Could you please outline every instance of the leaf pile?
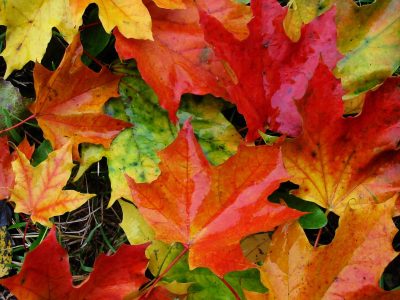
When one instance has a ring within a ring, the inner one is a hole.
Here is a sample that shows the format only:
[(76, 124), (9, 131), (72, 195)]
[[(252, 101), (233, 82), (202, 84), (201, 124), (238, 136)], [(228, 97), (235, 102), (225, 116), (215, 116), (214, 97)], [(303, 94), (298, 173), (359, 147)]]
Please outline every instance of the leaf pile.
[(0, 282), (19, 299), (395, 299), (400, 298), (398, 217), (400, 213), (400, 77), (393, 76), (400, 65), (400, 9), (398, 0), (357, 1), (347, 0), (310, 1), (290, 0), (285, 7), (275, 0), (234, 1), (230, 0), (135, 0), (131, 1), (15, 0), (0, 2), (0, 74), (4, 75), (0, 83)]

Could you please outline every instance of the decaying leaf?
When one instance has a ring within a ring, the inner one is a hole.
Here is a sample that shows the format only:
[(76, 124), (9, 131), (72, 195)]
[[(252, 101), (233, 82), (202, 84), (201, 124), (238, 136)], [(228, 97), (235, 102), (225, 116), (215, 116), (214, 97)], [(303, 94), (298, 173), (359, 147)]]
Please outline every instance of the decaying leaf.
[(54, 216), (59, 215), (77, 208), (95, 195), (93, 194), (83, 194), (73, 190), (63, 190), (70, 176), (70, 173), (73, 166), (71, 154), (72, 143), (67, 143), (60, 149), (50, 153), (47, 159), (36, 167), (32, 167), (25, 154), (17, 150), (18, 155), (17, 159), (12, 162), (12, 168), (15, 175), (15, 185), (11, 192), (10, 200), (16, 204), (14, 211), (30, 214), (33, 222), (38, 222), (43, 225), (51, 227), (52, 223), (48, 219)]
[(397, 150), (400, 134), (400, 107), (399, 97), (400, 93), (399, 78), (389, 78), (381, 88), (366, 95), (364, 108), (360, 116), (343, 118), (343, 106), (342, 97), (344, 93), (339, 82), (332, 74), (326, 66), (320, 64), (315, 73), (304, 96), (298, 103), (299, 111), (303, 119), (303, 133), (299, 138), (287, 141), (283, 146), (283, 155), (285, 166), (292, 176), (291, 180), (299, 185), (298, 195), (302, 198), (316, 203), (340, 215), (347, 206), (357, 207), (370, 203), (382, 202), (391, 197), (395, 192), (400, 190), (400, 154)]
[(111, 73), (108, 69), (104, 68), (98, 73), (94, 72), (83, 64), (80, 58), (83, 50), (80, 42), (79, 35), (76, 35), (72, 43), (67, 49), (61, 64), (54, 72), (48, 70), (40, 64), (35, 65), (34, 73), (36, 100), (30, 107), (31, 112), (35, 115), (46, 139), (50, 141), (54, 149), (60, 149), (71, 137), (73, 141), (73, 159), (79, 160), (78, 145), (84, 142), (88, 143), (101, 144), (106, 147), (110, 146), (112, 140), (121, 130), (132, 126), (131, 124), (105, 115), (102, 110), (102, 106), (109, 98), (118, 96), (118, 85), (120, 77)]
[(175, 141), (159, 153), (161, 174), (153, 183), (137, 183), (127, 176), (133, 199), (139, 210), (155, 231), (157, 239), (167, 243), (179, 242), (189, 247), (189, 265), (191, 269), (198, 267), (207, 267), (220, 277), (233, 270), (242, 270), (255, 266), (243, 256), (239, 241), (248, 235), (273, 229), (277, 225), (299, 217), (302, 213), (284, 206), (267, 202), (266, 197), (278, 187), (280, 183), (288, 178), (281, 161), (279, 148), (267, 146), (254, 147), (240, 145), (237, 153), (221, 165), (214, 167), (209, 164), (194, 136), (192, 126), (187, 121)]
[(55, 228), (53, 228), (43, 242), (35, 249), (32, 252), (28, 253), (21, 270), (17, 275), (4, 279), (0, 279), (0, 284), (5, 286), (20, 299), (29, 300), (40, 300), (63, 299), (67, 300), (82, 299), (92, 300), (109, 299), (118, 299), (122, 300), (128, 294), (138, 290), (141, 285), (147, 281), (147, 279), (144, 274), (147, 264), (147, 260), (145, 254), (146, 245), (134, 246), (122, 245), (114, 255), (110, 256), (100, 255), (96, 260), (94, 264), (94, 270), (84, 282), (77, 286), (73, 286), (67, 252), (63, 249), (57, 241)]
[(296, 223), (281, 226), (274, 234), (272, 241), (270, 252), (262, 268), (262, 279), (269, 289), (269, 299), (293, 299), (297, 300), (316, 299), (399, 299), (400, 292), (389, 292), (381, 290), (378, 285), (380, 277), (385, 267), (397, 254), (392, 247), (392, 241), (397, 230), (393, 223), (392, 218), (394, 199), (381, 204), (373, 204), (357, 209), (347, 208), (341, 219), (333, 241), (331, 244), (313, 249), (300, 226)]

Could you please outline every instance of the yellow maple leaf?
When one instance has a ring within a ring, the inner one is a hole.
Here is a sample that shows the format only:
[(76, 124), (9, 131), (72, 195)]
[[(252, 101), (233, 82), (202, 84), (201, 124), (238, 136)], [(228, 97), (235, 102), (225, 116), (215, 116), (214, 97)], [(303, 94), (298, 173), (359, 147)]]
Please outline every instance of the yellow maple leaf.
[(53, 151), (44, 162), (35, 167), (31, 166), (29, 161), (23, 153), (17, 149), (18, 157), (11, 165), (15, 174), (15, 184), (11, 194), (10, 200), (16, 203), (15, 212), (30, 214), (32, 221), (49, 227), (53, 224), (48, 219), (54, 216), (59, 215), (77, 208), (95, 195), (93, 194), (84, 194), (71, 190), (63, 190), (70, 176), (70, 173), (73, 166), (71, 150), (72, 144), (70, 141), (57, 151)]
[(72, 24), (70, 13), (67, 0), (14, 0), (12, 1), (3, 1), (0, 4), (0, 25), (7, 25), (6, 38), (6, 48), (1, 54), (5, 59), (7, 66), (6, 72), (4, 77), (7, 78), (13, 70), (20, 69), (29, 61), (41, 61), (52, 35), (52, 27), (57, 27), (64, 36), (67, 41), (71, 41), (76, 29)]
[(99, 17), (105, 30), (110, 33), (117, 26), (119, 30), (126, 38), (144, 39), (148, 39), (152, 40), (151, 21), (150, 15), (146, 7), (141, 0), (104, 0), (100, 1), (96, 0), (69, 0), (70, 5), (75, 26), (78, 26), (82, 24), (82, 16), (87, 6), (91, 3), (96, 3), (99, 8)]

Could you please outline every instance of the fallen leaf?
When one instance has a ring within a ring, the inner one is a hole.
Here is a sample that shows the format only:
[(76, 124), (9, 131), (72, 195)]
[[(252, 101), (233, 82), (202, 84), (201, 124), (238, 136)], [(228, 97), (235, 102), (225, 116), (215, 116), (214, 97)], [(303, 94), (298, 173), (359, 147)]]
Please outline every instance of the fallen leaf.
[(15, 185), (11, 192), (10, 200), (16, 204), (14, 211), (30, 214), (32, 221), (49, 227), (53, 226), (49, 218), (75, 209), (80, 206), (95, 195), (93, 194), (82, 194), (76, 191), (70, 190), (62, 190), (67, 183), (73, 166), (71, 154), (71, 143), (67, 143), (60, 149), (50, 153), (47, 159), (36, 167), (32, 167), (28, 159), (21, 151), (17, 150), (18, 158), (12, 162), (12, 168), (15, 175)]
[(148, 11), (141, 0), (75, 0), (69, 0), (70, 5), (75, 26), (78, 27), (82, 24), (82, 16), (87, 6), (91, 3), (95, 3), (99, 8), (99, 17), (105, 30), (110, 33), (116, 26), (122, 34), (128, 38), (143, 39), (152, 39), (151, 24), (151, 18)]
[(320, 64), (315, 73), (303, 98), (298, 101), (298, 108), (303, 120), (303, 134), (296, 139), (288, 140), (283, 144), (283, 156), (285, 167), (292, 176), (292, 181), (300, 186), (296, 193), (300, 198), (314, 202), (323, 207), (340, 215), (348, 204), (355, 207), (371, 203), (381, 202), (391, 197), (395, 192), (400, 190), (400, 182), (399, 178), (400, 166), (399, 162), (400, 154), (397, 150), (400, 133), (400, 106), (399, 97), (400, 93), (399, 78), (389, 78), (381, 88), (366, 95), (364, 108), (360, 116), (343, 118), (343, 108), (342, 95), (344, 94), (339, 81), (332, 74), (326, 66)]
[(152, 183), (137, 183), (127, 176), (133, 199), (140, 212), (155, 231), (157, 239), (168, 244), (179, 242), (189, 247), (189, 265), (191, 270), (197, 267), (207, 267), (220, 277), (233, 270), (243, 270), (255, 266), (243, 256), (239, 241), (246, 236), (254, 233), (271, 230), (276, 226), (294, 218), (300, 217), (302, 213), (278, 204), (269, 203), (265, 198), (276, 189), (282, 181), (287, 180), (287, 175), (283, 168), (279, 148), (267, 146), (253, 147), (241, 145), (236, 154), (221, 165), (214, 167), (209, 164), (194, 136), (192, 126), (186, 121), (176, 140), (159, 154), (161, 175)]
[(249, 33), (249, 29), (247, 25), (251, 20), (253, 16), (251, 10), (251, 8), (247, 5), (239, 4), (239, 2), (234, 0), (221, 0), (217, 1), (207, 0), (195, 0), (196, 4), (199, 9), (204, 11), (211, 15), (221, 22), (226, 29), (234, 35), (237, 40), (242, 40), (248, 37)]
[(247, 237), (241, 241), (241, 246), (244, 256), (251, 261), (255, 263), (262, 262), (264, 261), (267, 254), (271, 241), (268, 233), (256, 233), (258, 234), (251, 235)]
[(7, 26), (6, 37), (6, 47), (1, 54), (6, 61), (7, 67), (4, 77), (7, 78), (13, 70), (20, 69), (29, 61), (40, 61), (45, 53), (48, 44), (52, 36), (52, 27), (56, 27), (63, 33), (66, 40), (71, 41), (74, 33), (76, 30), (68, 17), (69, 15), (67, 0), (45, 0), (41, 1), (19, 0), (3, 1), (0, 4), (0, 25)]
[[(168, 288), (171, 284), (178, 283), (183, 286), (186, 283), (190, 283), (186, 291), (187, 299), (194, 300), (212, 299), (235, 300), (235, 296), (219, 278), (208, 269), (204, 268), (197, 268), (193, 270), (189, 269), (187, 253), (168, 271), (160, 282)], [(241, 298), (244, 299), (244, 290), (249, 290), (264, 294), (267, 290), (260, 281), (260, 274), (259, 270), (253, 268), (247, 270), (227, 273), (224, 277), (224, 280), (229, 283)], [(157, 249), (153, 248), (153, 251), (158, 250), (157, 255), (159, 259), (162, 263), (159, 267), (158, 272), (154, 273), (157, 276), (181, 253), (183, 246), (179, 244), (175, 244), (171, 246), (165, 245), (165, 251), (160, 248)], [(151, 262), (152, 257), (149, 258)]]
[[(9, 198), (10, 194), (10, 190), (13, 188), (15, 180), (15, 176), (12, 169), (12, 161), (17, 158), (17, 152), (10, 153), (7, 135), (3, 137), (0, 137), (0, 201)], [(18, 147), (19, 151), (25, 154), (28, 160), (30, 160), (34, 151), (35, 147), (30, 145), (26, 137), (25, 137)]]
[[(315, 299), (399, 299), (400, 292), (389, 292), (381, 290), (378, 285), (379, 280), (384, 269), (397, 254), (392, 247), (392, 241), (397, 230), (392, 221), (392, 214), (394, 203), (394, 199), (381, 204), (373, 204), (357, 209), (348, 208), (341, 218), (332, 243), (326, 246), (321, 246), (315, 249), (309, 243), (306, 236), (300, 226), (296, 223), (281, 226), (274, 234), (269, 255), (261, 268), (262, 282), (267, 285), (270, 295), (269, 299), (294, 299), (298, 300)], [(384, 296), (388, 298), (380, 298)]]
[(11, 120), (11, 116), (22, 119), (24, 114), (26, 110), (24, 101), (18, 89), (19, 88), (14, 87), (11, 82), (0, 79), (0, 130), (7, 128), (13, 125), (11, 121), (8, 123), (6, 118), (9, 117)]
[[(123, 218), (120, 224), (121, 228), (123, 229), (130, 244), (135, 245), (142, 244), (154, 240), (154, 231), (147, 223), (136, 207), (131, 203), (122, 200), (118, 200), (120, 206), (123, 213)], [(152, 244), (148, 248), (152, 247)]]
[(109, 98), (118, 96), (118, 85), (120, 77), (111, 73), (108, 69), (104, 68), (97, 74), (82, 63), (80, 57), (83, 51), (80, 41), (79, 35), (76, 35), (72, 43), (66, 50), (63, 60), (57, 69), (53, 72), (37, 63), (34, 69), (34, 79), (36, 95), (36, 100), (30, 107), (31, 112), (35, 115), (40, 127), (43, 131), (44, 137), (50, 141), (54, 149), (59, 149), (73, 137), (73, 159), (79, 160), (78, 145), (83, 142), (88, 143), (101, 144), (105, 147), (109, 147), (113, 138), (123, 129), (133, 126), (129, 123), (114, 119), (104, 114), (101, 107)]
[[(136, 124), (133, 128), (124, 131), (116, 137), (109, 149), (93, 145), (84, 145), (81, 152), (82, 158), (79, 170), (76, 176), (75, 181), (94, 163), (98, 161), (103, 157), (107, 157), (107, 162), (112, 191), (109, 206), (121, 197), (131, 200), (131, 194), (125, 178), (126, 173), (138, 182), (149, 182), (157, 178), (160, 173), (158, 166), (159, 161), (156, 152), (164, 148), (172, 142), (177, 134), (177, 127), (171, 123), (166, 112), (158, 104), (158, 100), (155, 94), (144, 82), (136, 71), (122, 79), (120, 84), (121, 99), (110, 101), (106, 106), (107, 113), (116, 118)], [(222, 107), (222, 102), (212, 97), (205, 97), (200, 103), (187, 96), (177, 114), (181, 121), (191, 117), (193, 126), (200, 143), (208, 158), (214, 164), (220, 164), (234, 154), (241, 140), (241, 137), (231, 123), (227, 121), (220, 111)]]
[(283, 24), (285, 31), (288, 36), (293, 42), (297, 42), (301, 36), (301, 30), (302, 26), (309, 23), (319, 15), (320, 9), (321, 0), (313, 0), (309, 1), (305, 0), (292, 0), (288, 2), (288, 8), (287, 13), (284, 19)]
[(203, 31), (199, 24), (199, 17), (197, 5), (219, 18), (227, 27), (239, 36), (246, 35), (246, 25), (251, 16), (248, 8), (239, 4), (235, 4), (230, 0), (216, 1), (204, 0), (195, 2), (188, 0), (184, 2), (187, 8), (183, 10), (169, 10), (158, 8), (154, 3), (148, 2), (148, 8), (152, 16), (154, 41), (143, 41), (125, 38), (117, 29), (114, 33), (116, 37), (116, 49), (121, 59), (133, 58), (137, 61), (138, 67), (144, 80), (153, 88), (159, 98), (160, 105), (168, 110), (171, 120), (177, 121), (176, 115), (182, 94), (189, 93), (200, 95), (211, 94), (218, 97), (228, 96), (224, 87), (232, 81), (231, 76), (222, 62), (216, 58), (210, 46), (204, 40)]
[(341, 56), (336, 49), (336, 29), (334, 19), (335, 11), (331, 10), (304, 27), (302, 37), (297, 43), (293, 43), (286, 35), (282, 24), (287, 8), (282, 8), (276, 0), (257, 0), (251, 2), (254, 17), (249, 24), (250, 35), (246, 40), (239, 41), (230, 33), (214, 18), (203, 12), (200, 18), (204, 28), (206, 41), (213, 45), (217, 57), (227, 61), (237, 77), (237, 83), (228, 87), (229, 100), (237, 105), (239, 112), (244, 115), (248, 128), (247, 138), (251, 140), (259, 136), (258, 130), (264, 131), (267, 124), (273, 130), (293, 136), (299, 135), (301, 131), (301, 118), (297, 111), (294, 100), (303, 96), (321, 57), (330, 68), (334, 67)]
[(345, 56), (338, 64), (336, 70), (336, 74), (341, 78), (344, 88), (347, 93), (346, 98), (351, 98), (380, 85), (387, 78), (391, 76), (400, 65), (400, 37), (398, 33), (400, 30), (400, 1), (396, 0), (385, 0), (375, 1), (372, 4), (359, 7), (351, 0), (342, 0), (336, 1), (337, 12), (338, 48)]
[(19, 299), (30, 300), (71, 299), (103, 300), (110, 299), (122, 299), (129, 293), (139, 289), (141, 285), (147, 281), (147, 279), (144, 274), (147, 264), (147, 260), (144, 253), (147, 245), (134, 246), (122, 245), (113, 256), (108, 256), (101, 254), (96, 260), (94, 264), (94, 270), (84, 282), (77, 286), (73, 286), (67, 252), (57, 242), (55, 226), (46, 238), (36, 249), (27, 254), (21, 270), (18, 274), (6, 279), (0, 279), (0, 283), (8, 288)]

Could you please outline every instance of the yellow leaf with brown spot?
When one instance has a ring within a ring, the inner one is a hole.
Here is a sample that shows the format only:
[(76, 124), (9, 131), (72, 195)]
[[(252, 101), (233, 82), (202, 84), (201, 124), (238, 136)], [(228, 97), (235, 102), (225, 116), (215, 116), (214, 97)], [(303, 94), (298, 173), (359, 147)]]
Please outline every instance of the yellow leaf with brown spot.
[(6, 48), (1, 54), (5, 60), (7, 65), (6, 73), (4, 77), (7, 78), (13, 70), (20, 69), (29, 61), (40, 61), (45, 53), (48, 44), (52, 36), (52, 28), (57, 27), (64, 36), (67, 41), (71, 41), (74, 33), (77, 31), (72, 24), (67, 0), (13, 0), (11, 1), (1, 1), (0, 6), (0, 25), (7, 26), (6, 37)]

